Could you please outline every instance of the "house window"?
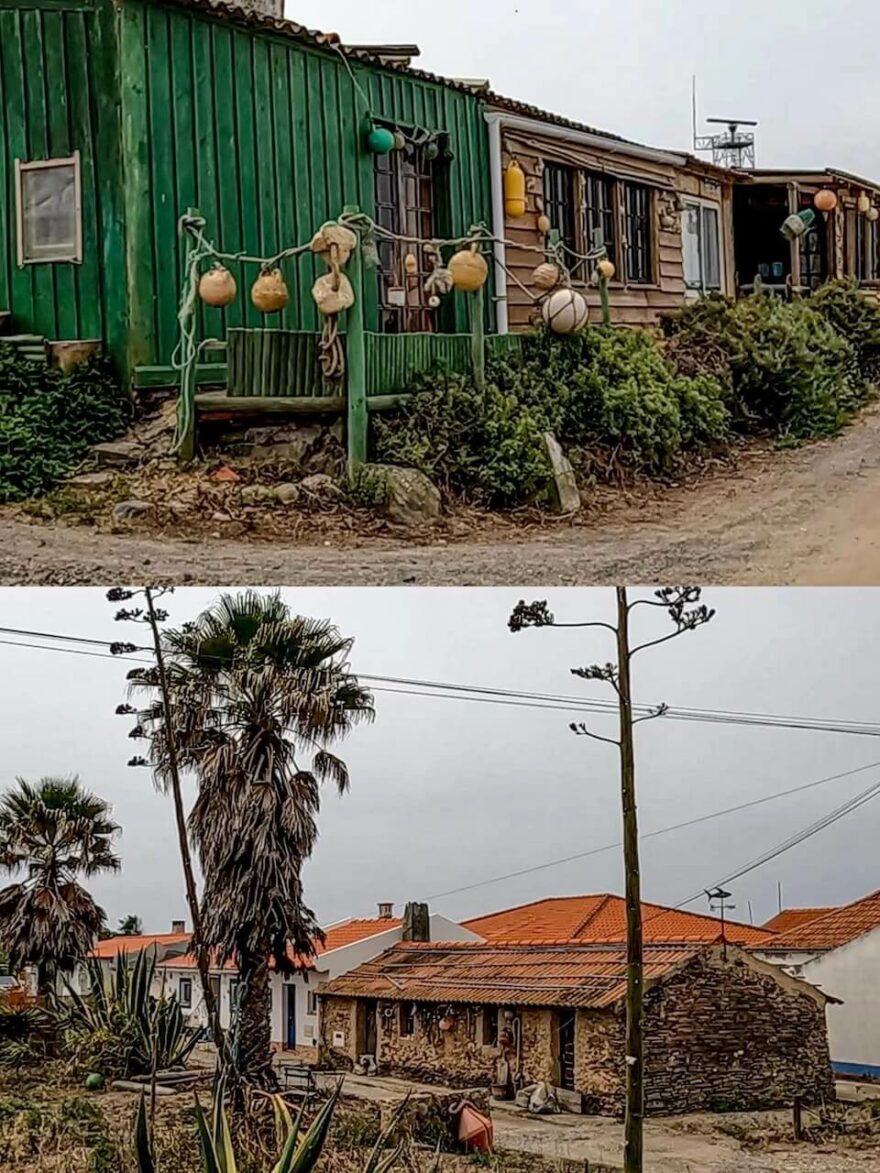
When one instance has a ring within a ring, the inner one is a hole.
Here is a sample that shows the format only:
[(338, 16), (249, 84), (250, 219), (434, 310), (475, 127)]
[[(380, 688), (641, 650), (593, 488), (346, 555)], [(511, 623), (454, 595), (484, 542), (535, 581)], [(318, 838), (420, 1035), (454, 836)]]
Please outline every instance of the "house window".
[(318, 1015), (318, 995), (316, 990), (309, 990), (307, 993), (307, 1015)]
[(409, 1002), (399, 1004), (399, 1032), (401, 1036), (411, 1036), (415, 1034), (416, 1021), (417, 1015), (417, 1009), (416, 1004)]
[(190, 1009), (192, 1006), (192, 988), (193, 984), (191, 978), (180, 978), (178, 986), (178, 1001), (182, 1009)]
[(641, 185), (626, 182), (623, 186), (625, 232), (624, 253), (626, 281), (632, 284), (651, 284), (654, 279), (652, 219), (652, 194), (650, 189)]
[(721, 290), (722, 285), (720, 223), (719, 210), (715, 207), (688, 201), (683, 208), (682, 223), (685, 283), (689, 289), (703, 291)]
[(80, 162), (78, 151), (72, 157), (30, 162), (16, 160), (15, 171), (17, 215), (18, 266), (37, 263), (64, 262), (80, 263), (82, 259), (82, 238)]
[(230, 979), (229, 988), (230, 1009), (233, 1013), (238, 1010), (240, 998), (240, 979), (236, 978)]
[(544, 167), (543, 184), (544, 209), (553, 229), (559, 233), (562, 242), (566, 248), (577, 251), (575, 203), (575, 171), (569, 167), (548, 162)]
[[(437, 144), (408, 141), (404, 148), (375, 157), (374, 185), (376, 220), (381, 227), (400, 236), (431, 240), (438, 235), (437, 193), (438, 159), (434, 157)], [(430, 271), (424, 249), (415, 244), (379, 237), (377, 243), (379, 258), (379, 329), (385, 333), (430, 332), (436, 330), (437, 312), (429, 307), (423, 284)], [(419, 267), (415, 273), (406, 272), (406, 260), (409, 253), (416, 258)]]
[(484, 1006), (481, 1015), (482, 1045), (492, 1047), (497, 1045), (499, 1036), (498, 1023), (499, 1015), (497, 1006)]
[(617, 264), (617, 239), (615, 201), (616, 181), (604, 175), (587, 172), (584, 177), (584, 191), (585, 235), (588, 248), (592, 249), (604, 243), (608, 258), (613, 263)]
[(854, 213), (854, 274), (858, 281), (863, 282), (875, 281), (880, 275), (878, 268), (878, 241), (877, 224), (868, 220), (863, 214)]
[[(815, 290), (824, 283), (828, 275), (827, 250), (827, 230), (825, 220), (818, 217), (813, 225), (799, 240), (800, 266), (800, 285), (809, 290)], [(808, 203), (805, 207), (811, 207)]]

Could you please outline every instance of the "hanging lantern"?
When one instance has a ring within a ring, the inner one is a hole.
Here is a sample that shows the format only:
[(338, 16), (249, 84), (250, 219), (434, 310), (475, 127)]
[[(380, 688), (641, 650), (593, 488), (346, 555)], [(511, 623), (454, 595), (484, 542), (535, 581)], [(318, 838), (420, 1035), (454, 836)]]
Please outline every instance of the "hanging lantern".
[(230, 305), (235, 299), (237, 292), (236, 282), (232, 274), (221, 264), (215, 263), (211, 269), (203, 273), (199, 281), (198, 292), (201, 299), (205, 304), (213, 307), (220, 308)]
[(616, 271), (614, 264), (606, 258), (599, 261), (597, 268), (598, 275), (608, 281), (614, 278)]
[(289, 293), (280, 270), (276, 268), (272, 270), (263, 270), (251, 288), (251, 299), (256, 308), (264, 313), (276, 312), (285, 308), (289, 300)]
[(830, 189), (823, 189), (816, 193), (814, 200), (815, 207), (821, 212), (825, 213), (829, 213), (835, 210), (838, 204), (838, 198), (835, 192)]
[(459, 290), (466, 292), (475, 292), (482, 288), (488, 279), (488, 265), (475, 243), (469, 249), (465, 249), (455, 254), (450, 261), (448, 266), (454, 287)]
[(868, 220), (873, 223), (880, 220), (880, 209), (872, 205), (866, 214)]
[(585, 299), (578, 291), (568, 288), (563, 288), (551, 293), (542, 304), (542, 317), (549, 329), (558, 335), (568, 335), (580, 330), (588, 321), (588, 307)]
[(858, 197), (857, 206), (859, 213), (864, 215), (868, 213), (871, 208), (871, 200), (867, 193), (862, 192)]
[(525, 215), (527, 210), (526, 181), (525, 173), (515, 158), (512, 158), (505, 171), (504, 180), (505, 211), (507, 216), (512, 219), (518, 219)]
[(404, 260), (404, 264), (405, 272), (410, 276), (414, 276), (418, 274), (419, 270), (419, 263), (417, 258), (413, 252), (408, 252)]
[(374, 125), (371, 130), (367, 138), (367, 147), (372, 153), (381, 155), (390, 153), (396, 147), (395, 136), (388, 128)]
[(548, 291), (553, 289), (560, 283), (561, 275), (559, 267), (555, 264), (548, 262), (538, 266), (534, 271), (532, 275), (532, 279), (535, 286), (542, 291)]
[(537, 229), (540, 234), (544, 236), (548, 236), (552, 228), (550, 219), (544, 214), (538, 215), (537, 224)]

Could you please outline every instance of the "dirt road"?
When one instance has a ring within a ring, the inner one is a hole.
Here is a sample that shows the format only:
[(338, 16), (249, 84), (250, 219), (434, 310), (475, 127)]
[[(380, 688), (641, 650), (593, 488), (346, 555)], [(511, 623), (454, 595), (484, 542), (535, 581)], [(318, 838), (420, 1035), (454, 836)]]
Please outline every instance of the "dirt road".
[(563, 585), (625, 582), (690, 581), (701, 583), (880, 585), (880, 406), (873, 407), (840, 438), (794, 451), (749, 454), (735, 472), (725, 471), (680, 486), (638, 494), (623, 494), (601, 515), (553, 523), (536, 538), (533, 530), (493, 529), (483, 541), (478, 534), (463, 540), (348, 537), (311, 545), (223, 539), (192, 540), (96, 532), (86, 528), (30, 523), (10, 509), (0, 512), (0, 584), (56, 584), (143, 581), (203, 584), (354, 585)]

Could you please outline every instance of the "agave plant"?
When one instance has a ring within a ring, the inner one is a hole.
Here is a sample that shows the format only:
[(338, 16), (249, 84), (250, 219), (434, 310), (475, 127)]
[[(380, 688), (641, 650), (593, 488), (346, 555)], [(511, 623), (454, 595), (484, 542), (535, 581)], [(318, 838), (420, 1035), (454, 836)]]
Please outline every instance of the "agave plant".
[[(341, 1081), (305, 1131), (302, 1128), (305, 1103), (294, 1120), (282, 1096), (272, 1096), (277, 1137), (280, 1154), (270, 1173), (311, 1173), (321, 1157), (342, 1087)], [(224, 1083), (221, 1077), (215, 1086), (212, 1114), (210, 1122), (196, 1096), (196, 1117), (204, 1173), (237, 1173), (237, 1165), (227, 1116), (224, 1107)], [(395, 1111), (370, 1153), (361, 1173), (388, 1173), (400, 1161), (405, 1144), (401, 1138), (393, 1148), (387, 1148), (398, 1130), (406, 1103), (405, 1099)], [(147, 1118), (146, 1097), (142, 1094), (135, 1126), (135, 1149), (138, 1173), (157, 1173), (150, 1140)]]
[(155, 954), (142, 949), (133, 958), (121, 952), (117, 954), (115, 973), (108, 984), (97, 959), (87, 960), (88, 994), (82, 995), (65, 982), (69, 1003), (60, 1013), (60, 1026), (76, 1037), (101, 1039), (108, 1050), (115, 1049), (123, 1075), (145, 1074), (153, 1070), (184, 1065), (198, 1041), (199, 1032), (187, 1027), (178, 999), (164, 994), (157, 998), (150, 994), (156, 967)]

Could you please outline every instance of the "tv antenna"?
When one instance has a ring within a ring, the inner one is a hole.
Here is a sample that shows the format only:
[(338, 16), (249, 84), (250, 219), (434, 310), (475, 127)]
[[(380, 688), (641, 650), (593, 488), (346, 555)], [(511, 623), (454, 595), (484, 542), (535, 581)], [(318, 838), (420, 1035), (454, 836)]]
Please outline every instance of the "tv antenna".
[(741, 129), (758, 127), (757, 121), (738, 118), (706, 118), (707, 124), (726, 126), (725, 132), (701, 135), (698, 133), (696, 76), (693, 80), (693, 139), (695, 152), (711, 152), (713, 163), (726, 169), (747, 170), (754, 170), (756, 165), (756, 134), (751, 130)]

